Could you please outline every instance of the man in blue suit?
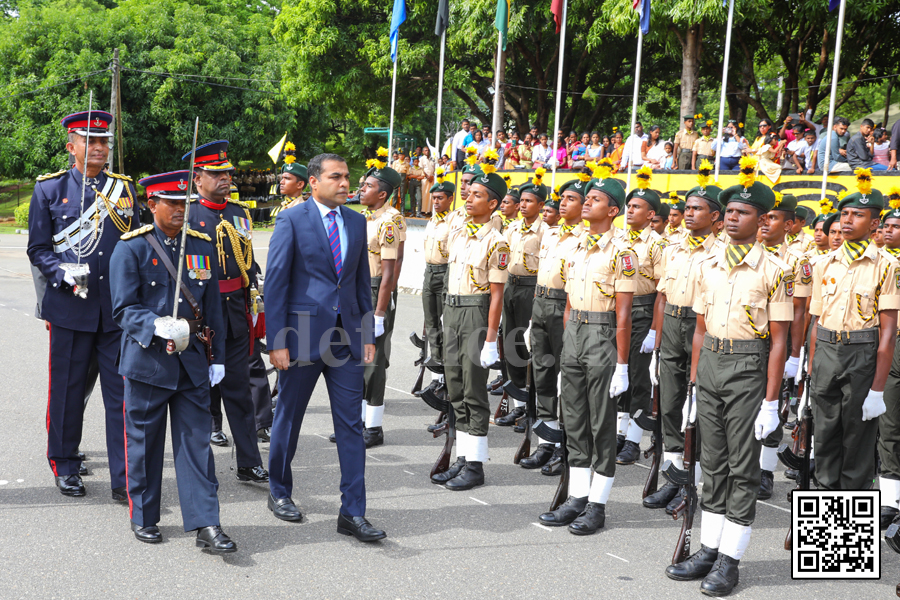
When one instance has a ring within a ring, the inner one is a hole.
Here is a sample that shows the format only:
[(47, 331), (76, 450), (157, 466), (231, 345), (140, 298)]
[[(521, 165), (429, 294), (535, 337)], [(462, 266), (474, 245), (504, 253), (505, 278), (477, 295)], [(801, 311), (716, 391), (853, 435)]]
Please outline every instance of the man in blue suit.
[(320, 375), (324, 375), (329, 393), (341, 472), (342, 505), (338, 517), (337, 532), (368, 542), (386, 538), (386, 533), (373, 527), (365, 517), (365, 454), (360, 407), (363, 394), (363, 367), (374, 359), (374, 324), (367, 253), (366, 218), (345, 206), (349, 188), (349, 171), (345, 159), (333, 153), (315, 156), (306, 167), (312, 192), (310, 201), (278, 214), (269, 247), (266, 284), (267, 345), (271, 362), (279, 371), (279, 400), (271, 432), (269, 469), (270, 481), (269, 508), (279, 520), (300, 521), (303, 517), (291, 498), (293, 483), (291, 465), (305, 411)]

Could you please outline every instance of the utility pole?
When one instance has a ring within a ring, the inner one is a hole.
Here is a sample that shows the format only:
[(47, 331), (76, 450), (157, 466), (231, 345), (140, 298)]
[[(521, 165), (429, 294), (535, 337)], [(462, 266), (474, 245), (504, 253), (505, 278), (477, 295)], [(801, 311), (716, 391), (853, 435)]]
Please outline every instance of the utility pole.
[[(114, 49), (111, 71), (112, 72), (111, 81), (111, 88), (110, 113), (114, 116), (110, 125), (110, 132), (115, 140), (116, 129), (119, 124), (118, 105), (118, 94), (119, 48)], [(115, 153), (111, 153), (109, 164), (109, 168), (110, 172), (115, 172)], [(120, 170), (121, 168), (121, 157), (120, 159)]]

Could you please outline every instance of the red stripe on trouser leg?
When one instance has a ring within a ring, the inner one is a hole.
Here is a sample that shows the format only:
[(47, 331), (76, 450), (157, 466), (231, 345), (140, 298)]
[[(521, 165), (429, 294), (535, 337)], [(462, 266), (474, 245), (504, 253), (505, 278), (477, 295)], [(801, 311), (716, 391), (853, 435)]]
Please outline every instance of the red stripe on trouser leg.
[[(48, 321), (49, 342), (50, 340), (48, 356), (48, 397), (46, 419), (46, 426), (48, 435), (47, 444), (47, 455), (49, 460), (49, 451), (50, 417), (50, 402), (52, 390), (52, 326)], [(50, 459), (49, 461), (53, 472), (54, 476), (58, 476), (56, 465), (54, 460)]]
[(133, 518), (133, 505), (130, 493), (130, 488), (128, 474), (128, 470), (127, 425), (127, 419), (125, 403), (123, 401), (123, 430), (125, 450), (126, 490), (129, 506), (129, 519)]

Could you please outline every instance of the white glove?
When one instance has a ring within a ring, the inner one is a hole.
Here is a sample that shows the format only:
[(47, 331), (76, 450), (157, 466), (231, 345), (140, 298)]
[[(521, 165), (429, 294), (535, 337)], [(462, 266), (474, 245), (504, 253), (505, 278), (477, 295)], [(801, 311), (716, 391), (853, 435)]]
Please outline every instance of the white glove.
[(381, 336), (385, 334), (385, 329), (384, 324), (385, 318), (384, 316), (380, 316), (374, 315), (375, 325), (375, 336), (376, 338)]
[(213, 364), (209, 366), (209, 371), (210, 387), (214, 387), (220, 383), (224, 377), (225, 373), (224, 365)]
[(755, 439), (762, 440), (767, 436), (777, 429), (780, 424), (777, 401), (769, 401), (763, 400), (757, 417), (754, 426)]
[(65, 270), (63, 270), (63, 278), (64, 282), (74, 287), (76, 285), (75, 282), (74, 278), (69, 271)]
[(658, 354), (654, 352), (651, 356), (651, 360), (649, 370), (651, 383), (655, 386), (659, 386), (659, 381), (657, 376), (658, 368)]
[(799, 369), (800, 362), (800, 358), (791, 356), (787, 360), (784, 367), (784, 379), (796, 379)]
[(697, 397), (696, 384), (693, 388), (692, 396), (685, 401), (682, 412), (682, 420), (681, 431), (684, 432), (688, 424), (695, 422), (696, 418), (697, 404)]
[(490, 342), (486, 341), (480, 353), (480, 361), (482, 368), (488, 368), (499, 360), (499, 355), (496, 341)]
[(640, 349), (640, 353), (652, 353), (654, 349), (655, 345), (656, 337), (656, 331), (651, 328), (643, 341)]
[[(808, 362), (808, 358), (806, 354), (806, 349), (804, 345), (800, 351), (799, 361), (798, 361), (800, 365), (804, 365)], [(800, 386), (802, 379), (800, 370), (799, 368), (795, 377), (795, 384)]]
[(391, 310), (394, 310), (396, 307), (396, 305), (392, 294), (391, 297)]
[(533, 321), (529, 320), (529, 324), (523, 335), (524, 336), (524, 340), (526, 347), (529, 352), (531, 351), (531, 330), (532, 322)]
[(862, 420), (867, 421), (878, 417), (886, 412), (886, 407), (883, 399), (884, 391), (877, 392), (873, 390), (870, 390), (862, 406)]
[(616, 364), (615, 370), (610, 384), (609, 393), (611, 398), (621, 395), (629, 389), (628, 369), (628, 364)]

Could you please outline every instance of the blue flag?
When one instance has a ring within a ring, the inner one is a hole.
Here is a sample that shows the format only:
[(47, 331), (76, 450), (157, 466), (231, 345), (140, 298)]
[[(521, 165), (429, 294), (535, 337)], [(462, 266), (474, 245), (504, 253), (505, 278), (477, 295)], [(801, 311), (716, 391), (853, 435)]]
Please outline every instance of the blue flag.
[(649, 34), (650, 22), (651, 0), (633, 0), (633, 8), (638, 11), (639, 17), (640, 28), (643, 35)]
[(840, 6), (841, 0), (829, 0), (829, 6), (827, 10), (832, 11)]
[(390, 34), (391, 56), (392, 62), (396, 62), (399, 37), (399, 27), (407, 19), (405, 0), (395, 0), (392, 13), (392, 18), (390, 28)]

